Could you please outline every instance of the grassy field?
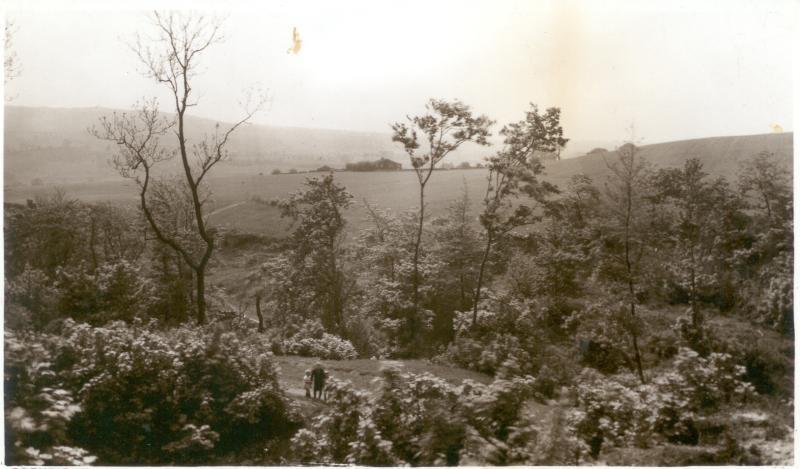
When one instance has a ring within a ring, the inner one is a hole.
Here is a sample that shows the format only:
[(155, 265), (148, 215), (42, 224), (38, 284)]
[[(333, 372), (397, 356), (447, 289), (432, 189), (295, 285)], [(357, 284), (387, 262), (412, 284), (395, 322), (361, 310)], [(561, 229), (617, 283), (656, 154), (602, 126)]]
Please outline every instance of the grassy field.
[[(208, 179), (213, 196), (207, 213), (217, 212), (210, 216), (211, 224), (271, 236), (285, 236), (288, 224), (280, 218), (277, 209), (253, 201), (254, 197), (268, 200), (287, 197), (290, 193), (299, 189), (307, 177), (320, 176), (320, 173), (271, 175), (245, 166), (239, 167), (229, 164), (220, 167), (220, 173)], [(730, 137), (720, 137), (663, 143), (643, 146), (641, 152), (642, 157), (661, 167), (681, 166), (687, 158), (699, 157), (708, 173), (734, 179), (741, 161), (761, 151), (775, 152), (790, 167), (792, 163), (793, 133)], [(346, 213), (349, 223), (348, 232), (354, 233), (368, 224), (364, 202), (397, 212), (416, 208), (418, 204), (418, 184), (413, 170), (392, 172), (336, 172), (336, 180), (354, 196), (353, 207)], [(436, 171), (426, 190), (428, 213), (433, 217), (442, 214), (447, 206), (461, 195), (462, 190), (466, 185), (472, 205), (472, 212), (477, 216), (486, 187), (486, 169)], [(605, 163), (615, 158), (612, 152), (604, 155), (590, 155), (546, 163), (545, 178), (563, 188), (572, 175), (582, 173), (589, 175), (600, 185), (609, 173)], [(135, 185), (130, 181), (119, 179), (59, 186), (69, 195), (88, 202), (135, 203), (137, 194)], [(4, 193), (7, 202), (21, 202), (52, 191), (52, 186), (6, 186)]]
[[(209, 210), (211, 224), (271, 236), (285, 236), (288, 222), (281, 220), (277, 209), (253, 201), (254, 196), (266, 201), (276, 198), (283, 198), (300, 188), (308, 177), (320, 176), (324, 173), (264, 175), (246, 173), (241, 175), (211, 177), (209, 181), (213, 196)], [(398, 213), (418, 206), (418, 193), (416, 177), (412, 171), (396, 171), (392, 172), (337, 172), (335, 176), (338, 183), (345, 186), (353, 196), (353, 205), (347, 214), (351, 233), (365, 226), (367, 214), (364, 201), (384, 209), (390, 209)], [(469, 191), (473, 212), (477, 215), (485, 187), (486, 169), (436, 171), (426, 192), (427, 206), (432, 216), (443, 213), (444, 209), (455, 199), (459, 197), (465, 184)], [(60, 185), (68, 195), (89, 202), (136, 203), (137, 194), (135, 185), (129, 180)], [(26, 200), (45, 195), (54, 189), (42, 186), (12, 187), (5, 190), (5, 202), (22, 203)]]

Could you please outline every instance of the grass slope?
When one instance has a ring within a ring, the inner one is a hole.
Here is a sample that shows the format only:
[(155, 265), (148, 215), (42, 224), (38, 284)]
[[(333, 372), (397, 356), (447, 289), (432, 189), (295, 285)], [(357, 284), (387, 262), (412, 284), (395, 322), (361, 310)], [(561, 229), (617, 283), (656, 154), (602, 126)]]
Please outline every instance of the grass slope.
[[(208, 212), (219, 211), (210, 216), (211, 224), (271, 236), (285, 236), (288, 224), (281, 220), (277, 209), (251, 201), (256, 196), (264, 200), (285, 197), (302, 186), (304, 179), (320, 173), (271, 175), (265, 172), (226, 163), (220, 166), (220, 171), (208, 179), (214, 196)], [(682, 165), (686, 159), (696, 157), (702, 161), (706, 171), (715, 176), (735, 177), (741, 161), (762, 151), (775, 152), (790, 168), (792, 164), (793, 144), (793, 133), (784, 133), (730, 137), (719, 137), (671, 142), (642, 146), (641, 155), (658, 167), (673, 167)], [(347, 215), (351, 235), (368, 224), (364, 200), (375, 206), (399, 212), (417, 208), (418, 194), (416, 175), (411, 171), (396, 172), (336, 173), (337, 182), (345, 186), (354, 196), (354, 204)], [(436, 171), (425, 193), (430, 216), (442, 214), (449, 203), (460, 196), (462, 188), (466, 185), (472, 204), (472, 213), (477, 216), (485, 189), (486, 170), (460, 170)], [(605, 163), (615, 157), (614, 152), (603, 154), (595, 154), (546, 163), (546, 179), (563, 188), (572, 175), (583, 172), (601, 185), (609, 173)], [(100, 181), (89, 183), (63, 184), (59, 186), (71, 196), (88, 201), (110, 201), (120, 203), (135, 203), (136, 189), (132, 182), (119, 179), (115, 181)], [(6, 186), (5, 193), (6, 202), (20, 202), (51, 191), (53, 186)], [(229, 209), (218, 210), (236, 204)]]

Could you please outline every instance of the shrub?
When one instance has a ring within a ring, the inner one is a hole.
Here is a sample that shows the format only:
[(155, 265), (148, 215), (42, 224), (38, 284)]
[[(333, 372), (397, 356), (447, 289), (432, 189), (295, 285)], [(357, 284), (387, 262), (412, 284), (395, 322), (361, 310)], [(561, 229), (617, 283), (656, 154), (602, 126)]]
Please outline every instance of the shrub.
[(536, 375), (542, 364), (542, 354), (543, 342), (536, 324), (536, 319), (530, 309), (524, 305), (514, 304), (499, 307), (493, 310), (478, 309), (477, 327), (471, 327), (472, 312), (455, 312), (454, 325), (456, 337), (436, 360), (450, 363), (460, 367), (498, 376), (506, 377)]
[(275, 370), (264, 346), (255, 335), (239, 337), (235, 334), (188, 327), (162, 332), (156, 330), (153, 323), (145, 324), (137, 320), (132, 327), (119, 322), (96, 328), (66, 320), (62, 336), (38, 335), (25, 338), (50, 350), (52, 369), (81, 409), (70, 418), (66, 433), (73, 444), (91, 451), (102, 464), (187, 464), (212, 463), (273, 439), (287, 437), (300, 420), (278, 386)]
[(288, 337), (282, 339), (278, 337), (272, 339), (272, 351), (277, 354), (288, 355), (295, 355), (335, 360), (355, 359), (359, 356), (352, 343), (338, 336), (324, 332), (322, 324), (316, 320), (303, 322), (299, 327), (288, 326), (284, 332)]
[(283, 342), (283, 350), (286, 354), (335, 360), (355, 359), (358, 355), (353, 346), (349, 341), (328, 333), (323, 333), (322, 337), (318, 339), (309, 337), (301, 338), (295, 336)]
[(529, 447), (535, 443), (536, 432), (523, 415), (524, 402), (535, 396), (535, 380), (530, 377), (496, 381), (488, 386), (466, 380), (461, 386), (454, 386), (427, 373), (422, 375), (404, 374), (390, 368), (383, 371), (381, 391), (372, 398), (352, 388), (350, 384), (332, 380), (329, 401), (331, 408), (315, 418), (307, 428), (298, 432), (292, 439), (292, 453), (300, 463), (387, 465), (521, 464), (530, 462)]
[(758, 320), (763, 323), (787, 336), (791, 336), (793, 329), (793, 280), (790, 274), (771, 278), (760, 302), (756, 308), (756, 315)]
[[(7, 306), (13, 303), (24, 308), (34, 329), (40, 329), (57, 317), (55, 305), (57, 300), (58, 291), (54, 287), (44, 272), (26, 265), (24, 271), (12, 280), (6, 279)], [(20, 320), (19, 326), (23, 326), (28, 322), (22, 318), (15, 318)], [(9, 314), (8, 308), (5, 315)]]
[(699, 439), (698, 424), (723, 405), (744, 402), (753, 390), (751, 385), (742, 381), (745, 371), (744, 367), (737, 365), (730, 354), (712, 353), (706, 359), (690, 349), (681, 348), (673, 362), (672, 367), (654, 378), (650, 384), (637, 384), (634, 376), (628, 375), (606, 378), (588, 369), (583, 372), (578, 384), (579, 408), (573, 412), (576, 435), (588, 445), (591, 456), (597, 457), (604, 445), (623, 447), (631, 446), (646, 447), (663, 440), (674, 443), (697, 444)]
[(50, 348), (34, 334), (22, 334), (6, 331), (4, 337), (5, 352), (4, 371), (5, 406), (5, 462), (11, 465), (85, 465), (93, 463), (98, 458), (84, 449), (73, 445), (68, 435), (68, 427), (74, 416), (82, 410), (72, 391), (62, 388), (53, 367), (54, 356)]
[(33, 327), (40, 330), (51, 321), (60, 318), (71, 318), (90, 322), (99, 325), (112, 320), (120, 320), (131, 321), (134, 317), (148, 313), (154, 291), (151, 282), (144, 278), (139, 267), (125, 260), (101, 264), (94, 272), (85, 263), (71, 268), (58, 268), (54, 280), (50, 280), (43, 271), (27, 268), (8, 284), (8, 293), (11, 300), (29, 311)]

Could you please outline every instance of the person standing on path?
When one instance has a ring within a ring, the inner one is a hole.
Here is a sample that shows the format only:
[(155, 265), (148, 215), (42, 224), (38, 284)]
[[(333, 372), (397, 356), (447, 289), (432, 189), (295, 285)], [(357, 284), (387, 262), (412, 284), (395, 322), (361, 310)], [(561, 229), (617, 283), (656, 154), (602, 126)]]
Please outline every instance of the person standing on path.
[(312, 371), (311, 369), (307, 369), (304, 374), (303, 380), (304, 384), (305, 396), (308, 398), (312, 397), (311, 396), (312, 380)]
[(325, 386), (326, 374), (321, 362), (317, 361), (311, 373), (312, 377), (313, 387), (313, 399), (319, 399), (322, 397), (324, 388)]

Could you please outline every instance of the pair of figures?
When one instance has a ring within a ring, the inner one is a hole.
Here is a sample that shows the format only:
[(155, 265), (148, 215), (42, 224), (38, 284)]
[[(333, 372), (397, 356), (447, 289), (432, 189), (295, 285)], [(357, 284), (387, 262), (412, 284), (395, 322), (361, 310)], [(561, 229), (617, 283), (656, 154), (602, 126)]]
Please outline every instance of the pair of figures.
[(304, 385), (306, 397), (311, 397), (311, 390), (313, 387), (313, 399), (320, 399), (324, 397), (324, 392), (327, 373), (322, 366), (321, 362), (317, 362), (313, 368), (314, 369), (306, 369), (304, 377)]

